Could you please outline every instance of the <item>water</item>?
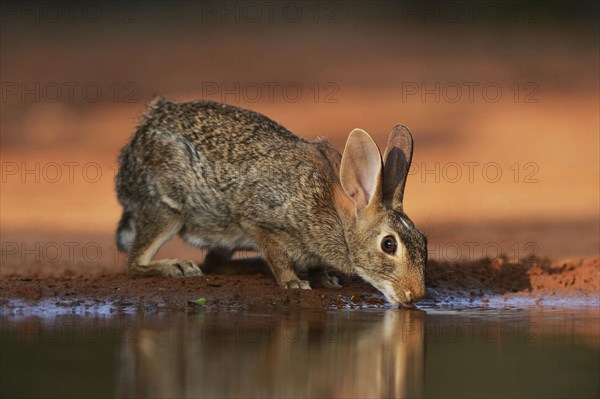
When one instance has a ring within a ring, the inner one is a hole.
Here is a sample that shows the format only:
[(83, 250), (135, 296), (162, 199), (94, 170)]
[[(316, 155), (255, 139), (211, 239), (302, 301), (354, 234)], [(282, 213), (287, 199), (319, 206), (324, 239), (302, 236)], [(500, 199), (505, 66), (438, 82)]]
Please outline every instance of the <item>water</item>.
[(5, 314), (1, 317), (1, 397), (54, 397), (58, 398), (133, 397), (178, 398), (195, 397), (275, 397), (279, 398), (316, 397), (362, 398), (373, 397), (600, 397), (599, 317), (597, 308), (579, 309), (432, 309), (421, 310), (265, 311), (215, 312), (201, 309), (192, 313), (146, 315), (108, 312), (89, 315), (56, 313), (44, 316)]

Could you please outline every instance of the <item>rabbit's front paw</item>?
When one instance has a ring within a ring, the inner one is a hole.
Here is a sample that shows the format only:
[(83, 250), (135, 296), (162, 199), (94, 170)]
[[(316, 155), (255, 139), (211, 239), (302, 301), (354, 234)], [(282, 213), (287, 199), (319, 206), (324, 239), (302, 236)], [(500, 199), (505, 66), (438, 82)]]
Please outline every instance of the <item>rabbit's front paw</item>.
[(161, 265), (160, 268), (163, 275), (177, 278), (201, 275), (203, 274), (200, 268), (196, 264), (194, 261), (188, 260), (173, 259), (169, 260), (160, 261)]
[(337, 276), (333, 276), (329, 275), (326, 269), (322, 268), (316, 268), (309, 270), (309, 279), (311, 286), (321, 288), (341, 288), (341, 285)]
[(298, 279), (294, 279), (286, 282), (282, 284), (283, 288), (290, 289), (311, 289), (310, 285), (308, 281)]
[(327, 275), (326, 276), (322, 276), (318, 281), (318, 285), (323, 288), (340, 288), (342, 287), (337, 276), (333, 276)]

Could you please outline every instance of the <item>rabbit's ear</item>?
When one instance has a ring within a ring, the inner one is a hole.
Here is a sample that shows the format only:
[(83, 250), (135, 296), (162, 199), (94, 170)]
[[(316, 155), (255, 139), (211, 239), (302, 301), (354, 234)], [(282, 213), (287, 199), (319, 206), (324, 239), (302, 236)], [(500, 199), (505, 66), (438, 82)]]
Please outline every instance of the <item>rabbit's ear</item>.
[(340, 180), (342, 187), (346, 193), (353, 201), (357, 210), (360, 210), (374, 203), (381, 201), (382, 174), (382, 158), (378, 147), (368, 133), (360, 129), (354, 129), (350, 134), (347, 140), (341, 162), (340, 171)]
[(394, 209), (402, 209), (403, 197), (404, 189), (412, 158), (413, 148), (413, 140), (412, 135), (409, 129), (402, 125), (398, 125), (393, 128), (390, 134), (384, 155), (383, 199), (383, 201)]

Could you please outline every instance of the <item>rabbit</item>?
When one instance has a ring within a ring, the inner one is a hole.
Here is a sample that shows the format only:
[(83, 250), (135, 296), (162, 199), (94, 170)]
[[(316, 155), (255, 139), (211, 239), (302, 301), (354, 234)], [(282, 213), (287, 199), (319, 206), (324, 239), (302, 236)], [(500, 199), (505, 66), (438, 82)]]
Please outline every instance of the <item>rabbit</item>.
[(311, 289), (309, 282), (298, 278), (296, 271), (307, 272), (322, 287), (340, 287), (338, 279), (328, 274), (328, 269), (351, 275), (358, 275), (382, 292), (390, 303), (397, 305), (409, 304), (424, 297), (426, 292), (424, 275), (427, 261), (427, 240), (403, 211), (403, 195), (413, 151), (413, 138), (407, 127), (398, 124), (391, 132), (383, 157), (371, 136), (362, 129), (354, 129), (349, 135), (342, 155), (324, 139), (309, 141), (295, 135), (276, 122), (256, 112), (208, 100), (180, 103), (157, 97), (150, 104), (130, 141), (121, 152), (115, 190), (123, 210), (116, 234), (118, 249), (128, 253), (127, 273), (135, 275), (184, 277), (202, 275), (201, 269), (191, 260), (170, 259), (152, 260), (159, 248), (176, 234), (192, 246), (208, 249), (207, 258), (229, 259), (238, 250), (256, 250), (262, 255), (281, 288)]

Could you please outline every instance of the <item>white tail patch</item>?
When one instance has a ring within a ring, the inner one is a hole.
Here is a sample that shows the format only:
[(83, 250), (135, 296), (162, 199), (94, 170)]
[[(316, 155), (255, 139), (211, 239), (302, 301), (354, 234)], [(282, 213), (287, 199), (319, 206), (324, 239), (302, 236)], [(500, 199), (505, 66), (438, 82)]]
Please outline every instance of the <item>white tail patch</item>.
[(132, 246), (136, 236), (136, 232), (135, 225), (131, 224), (123, 229), (119, 230), (117, 237), (118, 242), (119, 246), (129, 252)]

